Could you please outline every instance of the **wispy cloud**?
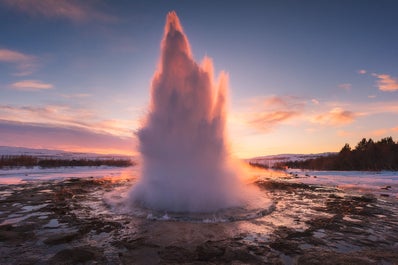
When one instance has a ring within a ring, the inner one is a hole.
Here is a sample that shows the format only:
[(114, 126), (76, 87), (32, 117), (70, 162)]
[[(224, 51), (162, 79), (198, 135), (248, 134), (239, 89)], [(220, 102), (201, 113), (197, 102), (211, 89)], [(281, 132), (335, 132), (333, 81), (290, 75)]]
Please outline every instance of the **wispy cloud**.
[(371, 135), (374, 137), (378, 137), (387, 136), (389, 130), (388, 129), (380, 128), (382, 129), (377, 129), (370, 132), (370, 136)]
[(112, 22), (118, 20), (112, 16), (98, 10), (90, 4), (94, 2), (86, 1), (62, 0), (4, 0), (1, 2), (11, 8), (30, 15), (35, 17), (58, 18), (66, 19), (75, 22), (82, 22), (92, 20), (107, 22)]
[(377, 78), (378, 78), (377, 82), (376, 84), (379, 90), (389, 92), (393, 92), (398, 90), (398, 79), (391, 76), (387, 74), (378, 74), (374, 73), (371, 75)]
[(20, 76), (25, 76), (30, 74), (34, 71), (37, 66), (37, 57), (19, 52), (17, 51), (8, 49), (0, 48), (0, 63), (7, 63), (14, 64), (18, 70), (19, 71), (13, 75)]
[(265, 132), (271, 131), (274, 127), (291, 119), (300, 115), (303, 111), (304, 105), (305, 107), (305, 102), (300, 99), (296, 97), (290, 96), (273, 96), (263, 99), (258, 99), (253, 101), (254, 105), (253, 109), (245, 114), (244, 113), (244, 118), (249, 125), (260, 131)]
[(319, 114), (312, 118), (311, 122), (327, 125), (343, 125), (348, 124), (353, 122), (358, 115), (358, 114), (354, 113), (354, 112), (337, 107), (336, 107), (325, 113)]
[(5, 120), (25, 123), (34, 121), (36, 123), (58, 126), (76, 127), (93, 131), (127, 137), (133, 135), (133, 129), (137, 127), (136, 121), (130, 120), (106, 119), (99, 117), (91, 111), (86, 109), (73, 108), (69, 106), (65, 105), (28, 106), (0, 105), (0, 119)]
[(338, 87), (342, 89), (347, 90), (347, 91), (351, 89), (352, 85), (349, 83), (342, 83), (344, 84), (339, 84), (339, 86)]
[(12, 84), (11, 85), (12, 88), (17, 90), (30, 91), (37, 91), (51, 89), (55, 87), (51, 84), (42, 82), (38, 80), (24, 80), (22, 81), (16, 82)]
[(5, 121), (0, 119), (0, 145), (17, 146), (22, 146), (34, 148), (39, 148), (60, 149), (72, 151), (87, 152), (112, 153), (133, 154), (136, 150), (136, 140), (133, 134), (128, 137), (123, 137), (103, 132), (98, 132), (84, 128), (73, 126), (68, 126), (54, 125), (26, 122)]
[(268, 112), (258, 113), (254, 118), (249, 121), (249, 123), (259, 129), (265, 131), (263, 130), (267, 131), (271, 129), (278, 124), (289, 119), (298, 115), (299, 115), (299, 112), (295, 111), (274, 111), (272, 112)]
[(23, 62), (28, 61), (33, 59), (33, 57), (29, 55), (24, 54), (19, 52), (7, 49), (0, 49), (0, 61), (3, 62)]
[(91, 96), (91, 94), (83, 93), (78, 93), (74, 94), (62, 94), (60, 95), (64, 98), (70, 99), (74, 99), (87, 98)]
[(319, 100), (315, 99), (311, 99), (311, 102), (316, 105), (318, 105), (320, 103)]
[(362, 75), (367, 73), (367, 71), (363, 69), (361, 69), (357, 71), (358, 74), (362, 74)]

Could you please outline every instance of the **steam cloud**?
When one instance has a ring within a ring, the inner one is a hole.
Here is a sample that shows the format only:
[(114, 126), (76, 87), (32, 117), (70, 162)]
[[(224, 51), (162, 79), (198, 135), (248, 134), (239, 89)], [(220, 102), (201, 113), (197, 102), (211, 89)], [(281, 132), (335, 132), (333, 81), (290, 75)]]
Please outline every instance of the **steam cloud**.
[(131, 200), (153, 209), (177, 212), (207, 212), (240, 205), (241, 184), (238, 178), (236, 168), (231, 166), (225, 134), (227, 86), (227, 75), (222, 72), (217, 83), (213, 82), (213, 67), (210, 58), (204, 58), (201, 65), (197, 64), (192, 57), (189, 43), (175, 12), (170, 12), (167, 16), (164, 34), (161, 46), (161, 55), (160, 62), (152, 80), (150, 108), (144, 126), (138, 131), (139, 146), (143, 161), (141, 177), (130, 193)]

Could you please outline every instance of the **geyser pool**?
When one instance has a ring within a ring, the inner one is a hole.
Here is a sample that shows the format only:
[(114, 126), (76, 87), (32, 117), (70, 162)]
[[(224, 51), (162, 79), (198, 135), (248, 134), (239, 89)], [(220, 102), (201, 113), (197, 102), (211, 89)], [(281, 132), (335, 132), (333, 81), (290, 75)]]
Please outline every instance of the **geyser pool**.
[(139, 141), (139, 148), (142, 159), (142, 168), (140, 178), (129, 193), (129, 200), (132, 204), (158, 211), (199, 213), (206, 212), (212, 212), (235, 207), (244, 207), (247, 202), (248, 189), (238, 176), (242, 172), (230, 156), (225, 127), (226, 123), (227, 76), (223, 71), (215, 83), (213, 76), (213, 68), (211, 59), (205, 57), (201, 64), (196, 63), (193, 58), (189, 43), (178, 18), (175, 12), (170, 12), (167, 16), (163, 39), (161, 45), (161, 58), (151, 84), (151, 99), (149, 109), (143, 125), (137, 134)]

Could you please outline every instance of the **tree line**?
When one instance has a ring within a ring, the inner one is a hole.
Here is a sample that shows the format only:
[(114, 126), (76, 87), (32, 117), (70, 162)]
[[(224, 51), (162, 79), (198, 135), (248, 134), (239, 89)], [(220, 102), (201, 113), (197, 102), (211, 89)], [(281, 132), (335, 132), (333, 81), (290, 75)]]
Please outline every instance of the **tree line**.
[(55, 158), (49, 159), (44, 159), (33, 156), (25, 155), (4, 155), (0, 157), (0, 168), (27, 167), (31, 167), (38, 166), (42, 168), (67, 167), (92, 166), (105, 166), (126, 167), (131, 166), (136, 164), (129, 159), (88, 159), (84, 158), (80, 159), (59, 159)]
[(364, 138), (352, 149), (349, 144), (345, 144), (339, 153), (327, 156), (310, 159), (302, 161), (294, 161), (282, 162), (275, 165), (278, 168), (295, 168), (317, 170), (348, 170), (370, 171), (391, 170), (395, 171), (398, 170), (398, 142), (394, 142), (393, 137), (387, 137), (375, 142), (370, 138), (368, 139)]

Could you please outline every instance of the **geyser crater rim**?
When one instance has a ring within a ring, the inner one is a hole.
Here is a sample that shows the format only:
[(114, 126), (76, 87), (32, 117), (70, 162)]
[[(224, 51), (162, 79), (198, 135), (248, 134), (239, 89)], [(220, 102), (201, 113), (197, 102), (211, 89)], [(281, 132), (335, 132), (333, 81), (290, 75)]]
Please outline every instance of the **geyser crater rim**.
[(243, 206), (231, 207), (209, 212), (176, 212), (165, 210), (158, 210), (149, 208), (144, 206), (138, 202), (132, 202), (126, 199), (126, 194), (114, 193), (113, 192), (105, 197), (104, 201), (108, 209), (114, 213), (129, 216), (156, 221), (169, 221), (180, 222), (203, 223), (220, 223), (235, 222), (247, 220), (251, 220), (261, 218), (270, 214), (276, 209), (276, 203), (273, 201), (264, 193), (254, 196), (249, 200)]

